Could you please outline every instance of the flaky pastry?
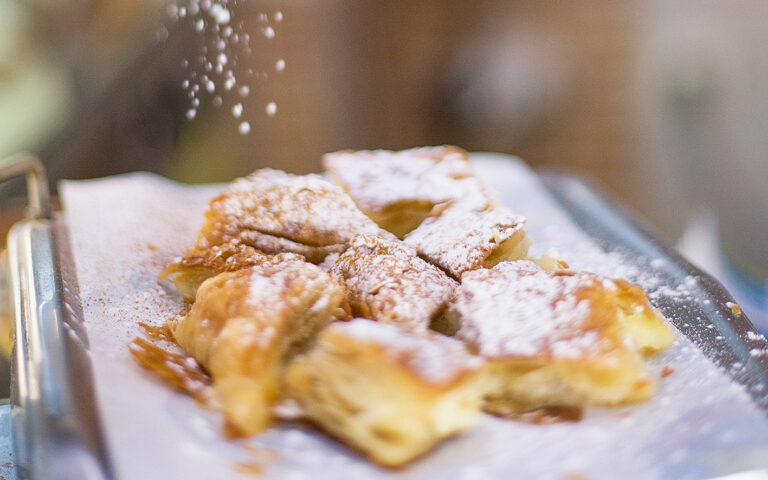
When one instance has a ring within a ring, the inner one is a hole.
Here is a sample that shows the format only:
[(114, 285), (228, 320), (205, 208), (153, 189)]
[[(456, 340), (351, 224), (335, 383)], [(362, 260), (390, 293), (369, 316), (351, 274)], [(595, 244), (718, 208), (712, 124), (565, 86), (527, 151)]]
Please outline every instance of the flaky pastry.
[(295, 259), (267, 262), (232, 272), (222, 273), (205, 281), (198, 289), (195, 302), (187, 315), (171, 329), (177, 343), (207, 369), (213, 379), (213, 386), (223, 411), (229, 422), (242, 432), (248, 434), (256, 433), (269, 425), (271, 420), (270, 407), (279, 400), (283, 363), (307, 344), (317, 332), (333, 320), (347, 317), (348, 311), (343, 289), (338, 281), (314, 265)]
[(460, 202), (476, 209), (484, 209), (499, 204), (495, 198), (475, 176), (466, 151), (454, 146), (416, 148), (395, 152), (383, 150), (367, 151), (343, 151), (327, 154), (323, 157), (323, 165), (332, 180), (343, 187), (360, 209), (380, 226), (401, 238), (439, 210), (443, 204)]
[(424, 331), (428, 329), (432, 320), (442, 313), (451, 299), (458, 283), (439, 269), (418, 257), (416, 250), (398, 240), (362, 234), (355, 237), (346, 251), (337, 258), (328, 271), (342, 280), (345, 285), (353, 315), (397, 324), (411, 330)]
[(250, 246), (232, 242), (221, 245), (213, 245), (208, 248), (200, 250), (193, 248), (184, 256), (172, 260), (161, 273), (159, 277), (161, 281), (170, 277), (176, 289), (187, 302), (193, 302), (198, 288), (205, 280), (222, 272), (230, 272), (245, 268), (270, 262), (277, 263), (291, 259), (298, 260), (303, 260), (302, 256), (296, 254), (288, 253), (273, 255), (262, 253)]
[(424, 335), (407, 332), (394, 325), (363, 319), (356, 319), (349, 322), (337, 322), (325, 329), (309, 352), (294, 359), (287, 369), (286, 393), (300, 404), (309, 420), (382, 465), (399, 466), (427, 452), (438, 442), (473, 425), (478, 417), (481, 395), (475, 381), (482, 363), (480, 358), (469, 355), (462, 344), (454, 339), (437, 334)]
[(423, 257), (458, 279), (464, 272), (482, 267), (490, 268), (501, 260), (527, 259), (530, 242), (523, 228), (525, 221), (524, 217), (514, 215), (503, 207), (480, 211), (456, 205), (448, 208), (438, 216), (428, 218), (418, 228), (407, 235), (404, 240), (406, 244), (413, 246)]
[(248, 245), (260, 252), (269, 254), (290, 252), (302, 255), (311, 263), (320, 263), (330, 253), (343, 251), (351, 238), (357, 233), (386, 234), (376, 224), (362, 213), (347, 194), (339, 187), (316, 175), (295, 176), (278, 170), (262, 169), (244, 178), (238, 179), (222, 193), (211, 200), (194, 246), (188, 257), (207, 252), (213, 247), (227, 244)]
[(646, 399), (652, 394), (654, 383), (648, 376), (641, 353), (666, 348), (675, 338), (662, 319), (648, 304), (647, 298), (631, 288), (627, 289), (627, 282), (606, 279), (590, 273), (561, 271), (550, 273), (530, 261), (500, 262), (493, 269), (483, 269), (465, 273), (455, 299), (446, 315), (459, 326), (457, 337), (465, 341), (470, 349), (487, 359), (486, 410), (525, 410), (545, 406), (613, 405)]

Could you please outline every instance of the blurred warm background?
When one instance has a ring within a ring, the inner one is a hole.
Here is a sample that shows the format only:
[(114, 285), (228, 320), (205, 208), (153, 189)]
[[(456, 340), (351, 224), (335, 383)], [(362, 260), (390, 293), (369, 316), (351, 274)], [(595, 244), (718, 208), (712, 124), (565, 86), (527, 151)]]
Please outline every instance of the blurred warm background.
[[(205, 5), (207, 0), (185, 0), (172, 5), (162, 0), (0, 0), (0, 157), (23, 149), (40, 153), (54, 179), (101, 176), (134, 170), (151, 170), (186, 182), (223, 181), (266, 165), (298, 172), (318, 171), (321, 153), (344, 148), (403, 148), (417, 145), (453, 143), (475, 151), (495, 151), (518, 155), (535, 168), (562, 168), (592, 179), (653, 224), (659, 235), (722, 279), (731, 290), (744, 290), (756, 313), (767, 311), (768, 241), (768, 95), (764, 92), (768, 79), (768, 27), (768, 3), (758, 0), (664, 2), (660, 0), (607, 1), (501, 0), (458, 1), (440, 0), (376, 0), (230, 1), (231, 20), (219, 25), (205, 12), (193, 13), (192, 4)], [(241, 41), (218, 47), (226, 26), (233, 26)], [(223, 51), (229, 61), (221, 73), (205, 65)], [(226, 69), (239, 80), (235, 89), (225, 89)], [(239, 126), (247, 120), (250, 133), (243, 135)], [(240, 117), (233, 112), (238, 102), (244, 108)], [(217, 85), (210, 92), (204, 74)], [(245, 49), (243, 35), (251, 36)]]

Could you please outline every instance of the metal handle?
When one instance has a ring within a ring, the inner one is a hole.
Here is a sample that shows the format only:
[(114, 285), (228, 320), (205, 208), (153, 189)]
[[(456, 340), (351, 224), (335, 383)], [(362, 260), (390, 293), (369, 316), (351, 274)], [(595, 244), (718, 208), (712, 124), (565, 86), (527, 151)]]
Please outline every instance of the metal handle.
[(30, 155), (21, 155), (0, 161), (0, 181), (26, 174), (29, 200), (27, 213), (29, 218), (14, 225), (8, 235), (8, 265), (11, 295), (11, 310), (14, 323), (11, 393), (11, 419), (13, 446), (18, 476), (22, 478), (47, 479), (104, 479), (112, 477), (110, 462), (99, 426), (98, 412), (91, 382), (91, 370), (87, 352), (87, 341), (82, 326), (79, 301), (71, 292), (78, 289), (72, 275), (63, 275), (61, 246), (67, 243), (59, 222), (51, 217), (46, 176), (41, 163)]

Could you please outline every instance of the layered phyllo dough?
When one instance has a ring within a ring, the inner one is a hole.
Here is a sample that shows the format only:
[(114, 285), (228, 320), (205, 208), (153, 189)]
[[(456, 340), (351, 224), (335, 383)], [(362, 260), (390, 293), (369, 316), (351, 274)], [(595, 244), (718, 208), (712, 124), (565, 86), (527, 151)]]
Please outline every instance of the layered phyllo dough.
[(313, 348), (309, 352), (294, 359), (287, 370), (286, 389), (288, 396), (299, 402), (307, 418), (322, 429), (383, 465), (399, 466), (426, 453), (441, 440), (468, 428), (477, 421), (480, 409), (481, 391), (477, 386), (482, 360), (467, 353), (460, 341), (437, 334), (413, 334), (394, 325), (363, 319), (356, 319), (349, 322), (334, 323), (322, 332)]
[(177, 343), (210, 373), (217, 398), (228, 421), (241, 432), (251, 434), (262, 430), (271, 423), (271, 407), (279, 401), (281, 380), (285, 362), (309, 343), (320, 330), (334, 320), (346, 318), (348, 314), (344, 290), (338, 281), (314, 265), (295, 259), (276, 259), (233, 272), (222, 273), (203, 282), (197, 292), (195, 302), (186, 316), (171, 328)]
[(192, 249), (186, 256), (175, 259), (162, 271), (159, 277), (160, 281), (170, 278), (176, 289), (187, 302), (193, 303), (198, 287), (207, 279), (223, 272), (231, 272), (253, 266), (290, 260), (304, 260), (301, 255), (289, 253), (273, 254), (265, 254), (248, 245), (239, 244), (235, 242), (230, 242), (222, 245), (215, 245), (203, 250)]
[(447, 209), (438, 216), (428, 218), (415, 230), (406, 236), (404, 242), (416, 248), (423, 257), (458, 279), (464, 272), (480, 268), (490, 268), (501, 260), (527, 259), (530, 243), (523, 228), (526, 219), (510, 213), (507, 209), (499, 208), (488, 210), (478, 210), (468, 209), (461, 206), (455, 206)]
[(359, 233), (382, 234), (381, 229), (358, 209), (350, 197), (339, 187), (316, 175), (295, 176), (278, 170), (262, 169), (244, 178), (236, 180), (223, 192), (211, 200), (194, 246), (189, 256), (202, 254), (215, 246), (228, 244), (247, 245), (263, 253), (279, 253), (290, 252), (300, 254), (313, 263), (320, 263), (330, 253), (343, 251), (352, 237)]
[(624, 282), (607, 279), (590, 273), (562, 271), (551, 273), (530, 261), (501, 262), (493, 268), (465, 273), (448, 316), (457, 327), (457, 337), (465, 341), (471, 350), (488, 360), (486, 375), (486, 409), (492, 411), (521, 411), (547, 406), (613, 405), (646, 399), (653, 393), (654, 383), (647, 373), (641, 353), (666, 348), (675, 338), (661, 317), (649, 306), (647, 298), (631, 288), (627, 290)]
[(418, 148), (396, 152), (380, 150), (372, 151), (343, 151), (325, 155), (323, 163), (331, 179), (343, 187), (361, 210), (383, 228), (395, 234), (417, 249), (420, 255), (457, 279), (466, 271), (481, 268), (489, 268), (503, 260), (531, 259), (548, 269), (560, 269), (568, 265), (554, 257), (530, 258), (528, 254), (530, 243), (524, 229), (525, 218), (506, 209), (475, 175), (466, 151), (452, 146)]
[(362, 213), (341, 189), (317, 175), (296, 176), (278, 170), (262, 169), (246, 177), (236, 180), (223, 192), (210, 201), (193, 247), (182, 257), (173, 259), (161, 274), (161, 280), (170, 276), (177, 289), (189, 301), (193, 300), (195, 291), (202, 281), (218, 272), (232, 271), (269, 260), (271, 255), (282, 253), (293, 253), (313, 263), (321, 263), (330, 253), (342, 253), (354, 235), (364, 233), (386, 237), (393, 237)]
[(342, 186), (361, 210), (380, 226), (401, 238), (421, 224), (424, 220), (449, 204), (460, 202), (473, 208), (485, 209), (499, 204), (495, 198), (475, 176), (466, 150), (451, 146), (417, 148), (396, 152), (383, 150), (367, 151), (342, 151), (324, 155), (323, 164), (332, 181)]
[(440, 316), (452, 298), (458, 283), (439, 269), (419, 257), (415, 249), (398, 240), (362, 234), (353, 239), (349, 248), (330, 265), (329, 272), (342, 280), (345, 286), (353, 315), (396, 324), (414, 331), (427, 331), (434, 319)]

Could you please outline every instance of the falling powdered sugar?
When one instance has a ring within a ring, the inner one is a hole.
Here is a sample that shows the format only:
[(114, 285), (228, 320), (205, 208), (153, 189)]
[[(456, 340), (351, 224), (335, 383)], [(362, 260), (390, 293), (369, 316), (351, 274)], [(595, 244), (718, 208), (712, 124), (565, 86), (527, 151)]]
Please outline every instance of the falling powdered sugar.
[[(172, 4), (167, 7), (167, 13), (172, 21), (187, 23), (193, 30), (205, 38), (195, 57), (181, 60), (181, 66), (187, 71), (188, 78), (183, 80), (182, 87), (188, 94), (191, 106), (185, 113), (186, 118), (191, 121), (197, 118), (203, 93), (209, 96), (213, 108), (221, 108), (227, 97), (227, 92), (234, 91), (241, 97), (248, 97), (251, 88), (246, 82), (250, 79), (264, 79), (268, 77), (266, 72), (255, 72), (251, 69), (247, 69), (244, 75), (235, 74), (239, 66), (252, 52), (250, 28), (260, 30), (266, 40), (273, 40), (277, 33), (274, 27), (270, 25), (270, 17), (263, 13), (257, 16), (258, 26), (247, 26), (235, 17), (233, 10), (239, 5), (233, 0), (187, 0), (182, 2)], [(247, 121), (240, 121), (237, 128), (240, 135), (248, 135), (251, 130), (251, 124)], [(277, 110), (276, 102), (269, 102), (265, 110), (269, 117), (274, 116)], [(245, 107), (241, 103), (239, 108), (232, 110), (233, 118), (240, 119), (245, 113)], [(284, 18), (283, 13), (277, 10), (272, 17), (275, 23), (280, 23)], [(275, 62), (275, 70), (280, 73), (285, 67), (285, 61), (280, 59)], [(218, 93), (222, 89), (224, 93)]]

